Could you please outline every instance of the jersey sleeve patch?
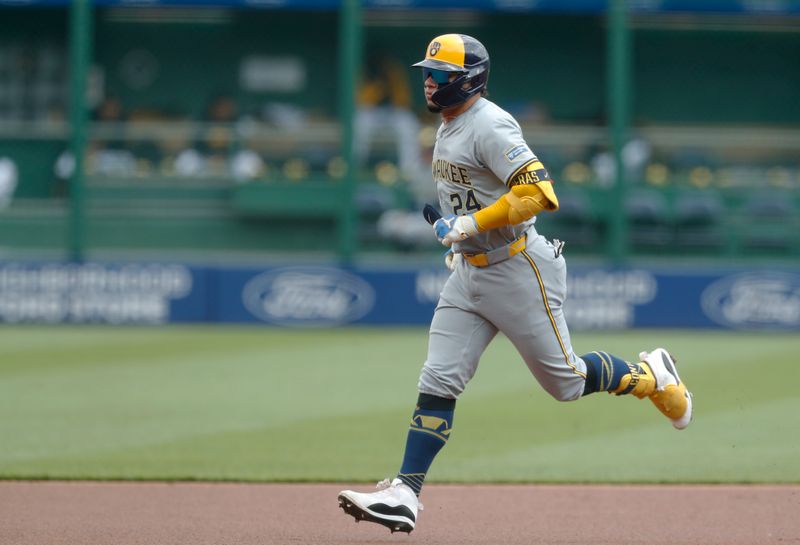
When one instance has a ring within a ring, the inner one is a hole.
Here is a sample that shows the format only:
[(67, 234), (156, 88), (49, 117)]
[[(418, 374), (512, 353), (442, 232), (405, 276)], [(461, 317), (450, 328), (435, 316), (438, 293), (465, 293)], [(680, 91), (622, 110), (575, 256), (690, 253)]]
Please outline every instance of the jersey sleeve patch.
[(527, 153), (531, 153), (527, 145), (522, 144), (515, 146), (503, 153), (508, 161), (513, 163), (516, 158), (523, 154)]
[(531, 184), (546, 181), (552, 181), (548, 172), (542, 163), (537, 159), (533, 159), (523, 165), (513, 173), (511, 175), (506, 183), (508, 187)]

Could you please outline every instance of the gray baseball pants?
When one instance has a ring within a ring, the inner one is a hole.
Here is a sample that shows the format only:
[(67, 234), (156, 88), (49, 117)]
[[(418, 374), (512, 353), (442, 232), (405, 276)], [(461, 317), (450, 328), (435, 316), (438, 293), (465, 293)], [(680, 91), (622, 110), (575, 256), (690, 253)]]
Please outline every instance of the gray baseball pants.
[(515, 346), (531, 372), (545, 390), (558, 400), (567, 401), (579, 398), (583, 392), (587, 366), (573, 351), (562, 307), (566, 294), (566, 262), (556, 248), (532, 227), (527, 234), (526, 249), (504, 261), (485, 267), (477, 267), (462, 260), (444, 286), (430, 326), (428, 354), (420, 376), (418, 388), (420, 392), (451, 399), (457, 398), (475, 374), (481, 356), (498, 331), (502, 332)]

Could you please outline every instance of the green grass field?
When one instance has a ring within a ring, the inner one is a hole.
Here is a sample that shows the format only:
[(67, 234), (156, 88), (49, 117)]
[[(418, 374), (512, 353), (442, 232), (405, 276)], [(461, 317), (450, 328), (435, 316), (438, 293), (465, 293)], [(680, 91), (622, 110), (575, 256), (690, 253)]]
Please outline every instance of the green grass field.
[[(300, 331), (259, 327), (170, 327), (150, 328), (1, 326), (0, 331), (0, 478), (189, 479), (277, 481), (373, 481), (393, 474), (398, 469), (427, 342), (425, 329), (348, 329)], [(667, 346), (677, 356), (682, 377), (695, 393), (695, 423), (678, 433), (648, 401), (597, 394), (572, 403), (555, 402), (539, 387), (507, 340), (499, 338), (490, 346), (472, 383), (458, 404), (453, 435), (428, 475), (431, 481), (592, 482), (800, 482), (800, 395), (799, 334), (647, 331), (573, 334), (573, 343), (578, 354), (598, 348), (633, 359), (640, 349)]]

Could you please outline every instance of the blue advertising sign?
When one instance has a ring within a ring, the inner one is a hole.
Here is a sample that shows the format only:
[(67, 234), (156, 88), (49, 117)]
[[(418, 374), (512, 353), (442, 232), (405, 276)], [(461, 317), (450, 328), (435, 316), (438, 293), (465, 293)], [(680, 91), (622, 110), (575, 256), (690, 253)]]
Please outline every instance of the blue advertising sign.
[(800, 329), (800, 275), (780, 272), (764, 272), (760, 273), (745, 273), (710, 279), (700, 295), (699, 302), (703, 313), (712, 322), (720, 326), (741, 329)]
[(0, 321), (14, 323), (85, 323), (89, 322), (114, 324), (161, 323), (177, 319), (188, 321), (204, 321), (208, 319), (206, 302), (196, 295), (204, 291), (207, 271), (193, 271), (182, 264), (126, 264), (114, 265), (94, 263), (77, 264), (69, 263), (50, 263), (36, 264), (9, 263), (0, 265)]
[[(325, 266), (245, 267), (198, 267), (175, 263), (78, 264), (66, 263), (0, 263), (0, 323), (69, 323), (156, 324), (174, 322), (260, 323), (285, 327), (328, 327), (355, 324), (396, 325), (427, 325), (431, 320), (440, 292), (450, 273), (445, 268), (407, 267), (390, 270)], [(688, 269), (668, 271), (641, 268), (611, 269), (575, 267), (568, 274), (568, 297), (563, 308), (570, 327), (576, 330), (652, 327), (675, 328), (714, 328), (800, 331), (800, 271)]]
[(226, 270), (219, 277), (219, 322), (263, 322), (277, 325), (303, 327), (326, 327), (351, 323), (372, 324), (417, 324), (429, 321), (447, 274), (422, 270), (371, 271), (367, 270), (350, 270), (333, 267), (289, 267), (269, 269)]

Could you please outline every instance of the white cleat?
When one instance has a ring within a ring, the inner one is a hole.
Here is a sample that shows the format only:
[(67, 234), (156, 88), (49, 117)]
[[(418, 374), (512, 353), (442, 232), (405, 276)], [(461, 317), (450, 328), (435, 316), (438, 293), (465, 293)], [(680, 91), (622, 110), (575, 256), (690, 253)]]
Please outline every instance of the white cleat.
[(348, 490), (340, 492), (338, 496), (339, 506), (348, 514), (354, 517), (356, 521), (364, 520), (377, 523), (389, 528), (393, 534), (397, 531), (410, 533), (415, 527), (418, 512), (424, 508), (413, 491), (399, 479), (395, 478), (391, 483), (387, 479), (377, 484), (378, 491), (370, 493), (361, 493)]
[(693, 413), (692, 408), (692, 395), (681, 380), (677, 372), (674, 359), (664, 348), (658, 348), (649, 353), (643, 351), (639, 355), (639, 359), (648, 364), (653, 373), (656, 383), (656, 391), (649, 396), (651, 400), (662, 413), (669, 418), (675, 428), (680, 429), (686, 428), (692, 420)]

